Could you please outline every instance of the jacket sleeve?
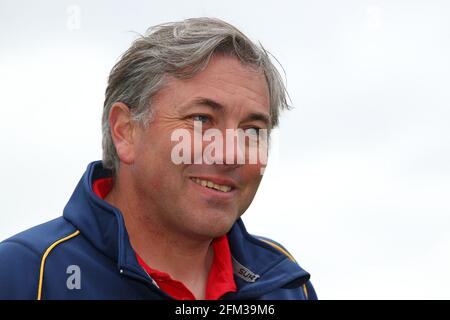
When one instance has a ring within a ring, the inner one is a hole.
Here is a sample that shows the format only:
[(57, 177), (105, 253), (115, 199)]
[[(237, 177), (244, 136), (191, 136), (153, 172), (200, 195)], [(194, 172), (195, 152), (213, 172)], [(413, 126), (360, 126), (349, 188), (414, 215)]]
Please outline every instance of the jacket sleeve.
[(307, 300), (318, 300), (318, 298), (314, 288), (311, 282), (311, 281), (307, 280), (309, 281), (305, 283), (304, 287), (305, 295)]
[(36, 299), (38, 287), (40, 258), (37, 252), (35, 252), (30, 248), (19, 242), (8, 240), (0, 243), (0, 300), (27, 300)]

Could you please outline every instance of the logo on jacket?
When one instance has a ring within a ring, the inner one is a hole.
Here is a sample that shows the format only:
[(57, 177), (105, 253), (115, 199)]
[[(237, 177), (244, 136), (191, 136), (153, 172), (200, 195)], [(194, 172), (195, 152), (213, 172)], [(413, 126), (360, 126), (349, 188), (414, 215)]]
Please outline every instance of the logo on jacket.
[(68, 289), (71, 290), (77, 289), (77, 290), (81, 289), (81, 270), (79, 266), (77, 265), (69, 265), (66, 270), (66, 273), (71, 275), (67, 278), (66, 284)]
[(233, 257), (232, 256), (233, 268), (234, 274), (242, 279), (247, 282), (254, 282), (260, 278), (261, 277), (257, 274), (253, 272), (241, 264)]

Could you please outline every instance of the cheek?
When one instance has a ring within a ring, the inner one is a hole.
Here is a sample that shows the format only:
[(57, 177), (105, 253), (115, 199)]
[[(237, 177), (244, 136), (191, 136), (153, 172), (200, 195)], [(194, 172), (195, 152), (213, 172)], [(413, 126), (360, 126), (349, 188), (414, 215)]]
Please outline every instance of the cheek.
[(261, 170), (263, 168), (262, 166), (258, 164), (253, 164), (255, 165), (246, 165), (246, 166), (243, 171), (244, 180), (246, 181), (247, 187), (247, 192), (253, 194), (255, 193), (262, 179)]
[(162, 166), (160, 165), (166, 166), (172, 164), (170, 156), (173, 145), (170, 134), (160, 126), (156, 124), (153, 125), (151, 124), (144, 134), (139, 138), (136, 148), (136, 157), (140, 159), (141, 162), (144, 161), (149, 165)]
[(244, 189), (242, 190), (242, 194), (240, 195), (239, 206), (239, 211), (242, 215), (248, 208), (251, 204), (255, 196), (260, 183), (262, 179), (260, 172), (261, 165), (247, 165), (241, 173), (243, 178), (246, 184)]
[(155, 132), (158, 130), (150, 130), (137, 142), (135, 149), (135, 159), (134, 166), (137, 179), (141, 180), (145, 179), (149, 185), (160, 190), (168, 183), (169, 183), (174, 179), (166, 179), (178, 168), (171, 160), (172, 143), (170, 140), (170, 135), (168, 138), (163, 132)]

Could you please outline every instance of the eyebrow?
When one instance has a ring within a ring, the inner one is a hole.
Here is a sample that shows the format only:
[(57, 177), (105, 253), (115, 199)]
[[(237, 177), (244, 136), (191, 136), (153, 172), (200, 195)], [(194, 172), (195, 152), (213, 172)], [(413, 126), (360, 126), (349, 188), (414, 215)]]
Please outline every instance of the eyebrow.
[[(225, 106), (218, 102), (211, 99), (210, 98), (198, 97), (193, 100), (181, 108), (183, 109), (183, 110), (196, 105), (200, 105), (208, 107), (215, 111), (222, 112), (225, 110)], [(264, 113), (257, 112), (253, 112), (248, 115), (247, 116), (243, 121), (260, 121), (264, 122), (267, 126), (269, 126), (271, 122), (270, 116)]]

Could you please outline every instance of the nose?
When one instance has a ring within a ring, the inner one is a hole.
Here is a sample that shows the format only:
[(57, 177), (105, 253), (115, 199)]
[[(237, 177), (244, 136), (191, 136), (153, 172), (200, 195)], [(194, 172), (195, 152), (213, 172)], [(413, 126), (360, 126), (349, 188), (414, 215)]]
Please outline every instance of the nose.
[(246, 157), (245, 142), (240, 141), (239, 136), (235, 134), (231, 134), (236, 131), (232, 129), (221, 130), (217, 129), (210, 129), (203, 134), (202, 149), (197, 148), (195, 152), (194, 150), (196, 160), (202, 159), (202, 163), (212, 165), (212, 164), (221, 166), (222, 165), (228, 168), (232, 168), (241, 166), (246, 163)]
[(236, 166), (245, 164), (247, 159), (248, 155), (246, 151), (248, 151), (246, 147), (245, 138), (242, 134), (238, 129), (227, 129), (225, 130), (224, 156), (223, 163), (229, 166), (234, 165)]
[[(208, 141), (203, 146), (204, 151), (202, 156), (206, 164), (223, 164), (229, 167), (236, 167), (248, 164), (258, 164), (258, 159), (261, 160), (261, 156), (264, 156), (264, 151), (260, 148), (265, 145), (264, 141), (259, 141), (258, 136), (254, 133), (250, 133), (246, 132), (242, 129), (229, 129), (221, 130), (215, 129), (214, 131), (206, 132), (204, 136), (204, 141)], [(211, 135), (215, 136), (212, 139)]]

